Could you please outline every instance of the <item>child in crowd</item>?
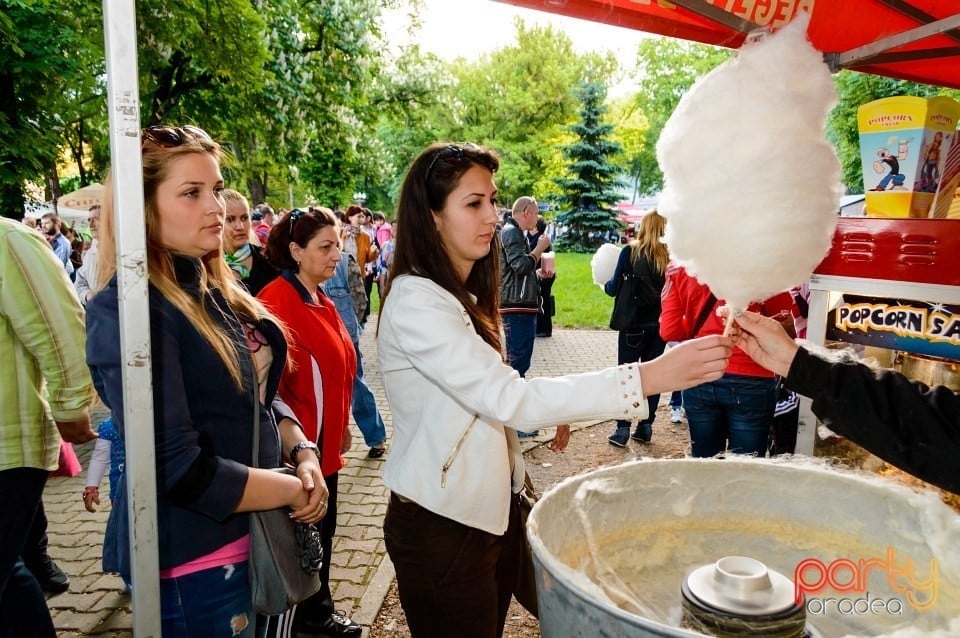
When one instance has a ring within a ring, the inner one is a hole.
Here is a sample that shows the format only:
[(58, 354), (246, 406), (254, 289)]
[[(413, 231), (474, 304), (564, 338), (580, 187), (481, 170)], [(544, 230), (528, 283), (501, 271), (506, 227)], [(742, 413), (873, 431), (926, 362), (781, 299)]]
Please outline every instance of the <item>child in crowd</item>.
[[(100, 503), (99, 488), (103, 477), (109, 467), (108, 481), (109, 489), (108, 497), (112, 505), (114, 498), (114, 492), (119, 482), (120, 476), (124, 470), (125, 451), (124, 444), (117, 431), (112, 419), (108, 417), (98, 425), (98, 437), (89, 464), (83, 495), (83, 500), (86, 510), (92, 513), (97, 511), (97, 507)], [(120, 574), (128, 591), (131, 587), (130, 574)]]

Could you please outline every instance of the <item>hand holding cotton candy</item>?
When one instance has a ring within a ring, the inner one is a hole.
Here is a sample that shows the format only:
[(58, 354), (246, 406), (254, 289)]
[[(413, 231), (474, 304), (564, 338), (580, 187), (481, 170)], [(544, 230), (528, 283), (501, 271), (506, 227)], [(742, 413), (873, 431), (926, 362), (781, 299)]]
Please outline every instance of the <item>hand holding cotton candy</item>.
[(665, 185), (658, 204), (658, 212), (669, 220), (664, 237), (673, 258), (736, 310), (805, 281), (829, 249), (836, 222), (838, 199), (841, 193), (839, 160), (824, 134), (825, 119), (836, 98), (829, 70), (805, 37), (809, 16), (802, 14), (779, 32), (747, 42), (736, 56), (696, 82), (668, 120), (656, 146)]

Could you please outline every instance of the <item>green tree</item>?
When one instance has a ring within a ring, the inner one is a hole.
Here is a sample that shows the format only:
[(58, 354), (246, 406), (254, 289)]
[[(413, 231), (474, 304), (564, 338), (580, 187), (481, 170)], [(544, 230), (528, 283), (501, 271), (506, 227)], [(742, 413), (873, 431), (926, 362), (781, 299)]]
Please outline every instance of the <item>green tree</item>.
[(636, 201), (639, 190), (642, 167), (642, 153), (647, 144), (646, 137), (649, 126), (648, 120), (637, 104), (636, 99), (622, 98), (613, 102), (610, 106), (610, 114), (609, 118), (615, 127), (612, 139), (621, 145), (624, 152), (616, 159), (626, 167), (632, 189), (632, 202)]
[(580, 121), (568, 127), (579, 139), (562, 150), (568, 161), (569, 176), (555, 179), (561, 191), (560, 204), (565, 216), (564, 223), (568, 228), (558, 241), (558, 249), (580, 252), (591, 251), (603, 243), (606, 233), (620, 230), (621, 225), (611, 207), (620, 197), (617, 189), (623, 168), (612, 163), (609, 159), (623, 152), (622, 146), (610, 139), (615, 126), (602, 121), (607, 108), (604, 104), (606, 90), (603, 85), (595, 82), (584, 82), (577, 94), (582, 104), (579, 114)]
[(857, 110), (862, 105), (881, 98), (903, 95), (922, 97), (931, 97), (944, 94), (960, 101), (960, 91), (878, 76), (843, 70), (833, 77), (838, 94), (838, 103), (829, 115), (827, 125), (828, 136), (835, 147), (842, 166), (842, 179), (848, 193), (852, 194), (864, 192)]
[(551, 27), (527, 26), (520, 18), (514, 21), (515, 42), (482, 57), (475, 63), (456, 62), (449, 66), (457, 81), (455, 97), (453, 123), (448, 139), (477, 142), (496, 149), (502, 158), (498, 179), (502, 200), (507, 203), (522, 195), (544, 196), (537, 188), (543, 181), (554, 150), (550, 143), (560, 130), (575, 119), (578, 102), (570, 87), (579, 86), (589, 74), (598, 82), (607, 83), (618, 65), (612, 54), (576, 53), (569, 37)]
[(649, 125), (645, 137), (645, 143), (637, 155), (630, 159), (631, 175), (635, 175), (636, 191), (642, 194), (655, 194), (663, 188), (663, 176), (655, 155), (655, 146), (665, 124), (681, 99), (696, 80), (729, 58), (733, 53), (728, 49), (667, 38), (651, 38), (642, 41), (638, 48), (638, 72), (641, 79), (638, 92), (636, 96), (637, 104), (648, 120)]
[(456, 83), (445, 63), (433, 54), (424, 52), (415, 44), (403, 50), (397, 58), (388, 62), (376, 85), (371, 99), (380, 116), (375, 136), (383, 148), (383, 160), (387, 166), (384, 176), (365, 185), (369, 208), (377, 210), (391, 211), (398, 196), (407, 167), (414, 157), (425, 147), (434, 141), (451, 139), (451, 131), (454, 127)]
[(49, 195), (56, 196), (59, 188), (56, 167), (65, 130), (78, 114), (70, 107), (72, 95), (83, 95), (92, 83), (89, 77), (103, 67), (91, 62), (91, 24), (96, 26), (97, 12), (88, 7), (58, 2), (7, 2), (0, 10), (0, 214), (14, 218), (22, 216), (25, 184), (30, 181), (45, 181)]

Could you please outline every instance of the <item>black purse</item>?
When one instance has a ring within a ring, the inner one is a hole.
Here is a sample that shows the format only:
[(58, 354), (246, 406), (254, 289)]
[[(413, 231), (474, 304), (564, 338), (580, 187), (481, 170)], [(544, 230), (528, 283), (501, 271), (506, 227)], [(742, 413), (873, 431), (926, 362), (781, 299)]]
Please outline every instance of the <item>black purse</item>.
[[(319, 590), (321, 586), (319, 571), (324, 558), (321, 542), (321, 535), (315, 524), (300, 523), (290, 518), (288, 507), (250, 512), (250, 545), (248, 571), (254, 609), (258, 613), (266, 615), (278, 614), (307, 599)], [(254, 378), (254, 389), (253, 468), (259, 466), (260, 408), (258, 384)], [(288, 466), (274, 470), (282, 473), (295, 475), (294, 468)]]
[(660, 295), (663, 285), (662, 276), (655, 280), (646, 258), (642, 257), (631, 263), (631, 268), (623, 272), (616, 288), (614, 304), (609, 325), (611, 329), (620, 331), (638, 329), (641, 325), (650, 321), (644, 321), (644, 317), (649, 317), (651, 312), (650, 308), (657, 307), (654, 317), (659, 315)]
[(538, 599), (536, 586), (535, 571), (532, 554), (527, 535), (526, 526), (528, 518), (533, 506), (537, 501), (539, 497), (536, 493), (529, 474), (525, 473), (524, 488), (513, 497), (517, 500), (521, 529), (521, 535), (517, 583), (513, 592), (517, 602), (538, 619)]

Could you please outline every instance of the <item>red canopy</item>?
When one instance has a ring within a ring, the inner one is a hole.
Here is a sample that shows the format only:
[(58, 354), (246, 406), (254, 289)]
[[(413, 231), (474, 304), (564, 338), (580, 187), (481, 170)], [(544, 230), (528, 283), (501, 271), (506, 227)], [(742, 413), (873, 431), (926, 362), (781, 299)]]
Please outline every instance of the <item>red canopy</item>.
[(783, 27), (801, 10), (812, 14), (808, 35), (814, 47), (823, 52), (832, 70), (848, 69), (923, 83), (960, 89), (960, 2), (956, 0), (669, 0), (495, 0), (515, 5), (698, 42), (736, 48), (741, 45), (746, 34), (758, 26)]

